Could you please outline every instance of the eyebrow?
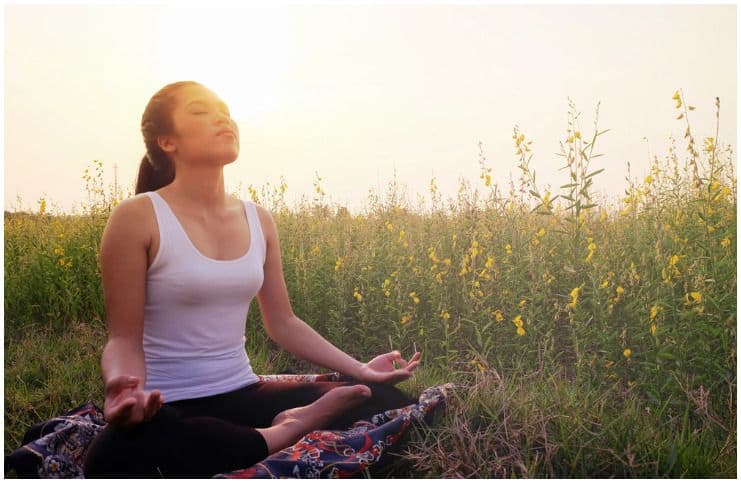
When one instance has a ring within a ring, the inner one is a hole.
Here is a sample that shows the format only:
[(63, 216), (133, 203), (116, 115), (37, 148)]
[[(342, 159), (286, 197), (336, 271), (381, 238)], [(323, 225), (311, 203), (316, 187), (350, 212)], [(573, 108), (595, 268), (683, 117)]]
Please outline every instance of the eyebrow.
[[(186, 104), (186, 107), (189, 107), (190, 105), (198, 103), (206, 105), (208, 104), (208, 101), (201, 99), (196, 99)], [(229, 110), (227, 104), (222, 101), (218, 101), (217, 104), (221, 107), (225, 108), (227, 111)]]

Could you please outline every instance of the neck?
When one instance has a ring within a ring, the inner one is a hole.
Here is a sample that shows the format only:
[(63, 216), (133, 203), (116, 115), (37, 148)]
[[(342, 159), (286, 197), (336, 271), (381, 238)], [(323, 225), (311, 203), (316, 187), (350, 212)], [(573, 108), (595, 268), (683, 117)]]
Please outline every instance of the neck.
[(176, 176), (172, 183), (168, 186), (168, 190), (180, 200), (187, 205), (204, 209), (208, 211), (217, 211), (225, 209), (227, 205), (227, 198), (224, 186), (223, 167), (203, 166), (201, 167), (190, 167), (176, 171)]

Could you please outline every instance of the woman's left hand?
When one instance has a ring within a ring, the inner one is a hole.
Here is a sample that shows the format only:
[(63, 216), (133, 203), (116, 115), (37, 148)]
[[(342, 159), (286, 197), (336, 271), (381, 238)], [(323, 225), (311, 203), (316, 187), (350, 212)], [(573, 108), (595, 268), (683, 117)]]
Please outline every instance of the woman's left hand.
[[(378, 356), (366, 363), (361, 365), (355, 378), (359, 381), (364, 382), (373, 382), (390, 384), (392, 385), (407, 379), (411, 377), (413, 371), (419, 364), (421, 357), (421, 353), (417, 351), (408, 362), (402, 358), (399, 351), (393, 351)], [(394, 366), (396, 362), (399, 366)]]

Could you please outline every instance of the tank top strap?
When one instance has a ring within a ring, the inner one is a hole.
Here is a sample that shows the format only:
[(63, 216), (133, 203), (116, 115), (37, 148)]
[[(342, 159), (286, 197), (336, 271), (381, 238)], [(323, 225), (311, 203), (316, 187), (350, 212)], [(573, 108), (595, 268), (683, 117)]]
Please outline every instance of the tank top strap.
[[(173, 247), (168, 249), (180, 250), (184, 248), (186, 240), (178, 236), (179, 232), (179, 223), (174, 214), (161, 196), (153, 191), (143, 193), (151, 199), (154, 208), (159, 234), (159, 245), (160, 249), (153, 265), (159, 260), (156, 259), (161, 259), (166, 247)], [(179, 245), (174, 248), (173, 245)]]
[(266, 242), (256, 205), (250, 200), (244, 200), (250, 228), (251, 243), (256, 243), (255, 249), (262, 253), (261, 254), (262, 263), (264, 266), (266, 259)]

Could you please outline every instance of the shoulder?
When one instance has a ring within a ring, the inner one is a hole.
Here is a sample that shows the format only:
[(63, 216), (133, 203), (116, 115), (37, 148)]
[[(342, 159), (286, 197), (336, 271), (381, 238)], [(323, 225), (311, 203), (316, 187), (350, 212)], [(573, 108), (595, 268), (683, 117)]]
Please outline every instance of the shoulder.
[(277, 235), (277, 230), (275, 222), (272, 214), (269, 210), (250, 200), (251, 201), (247, 201), (252, 204), (255, 208), (263, 230), (266, 239), (272, 238)]
[(149, 196), (143, 193), (125, 199), (118, 203), (111, 213), (111, 219), (124, 220), (134, 220), (141, 222), (146, 219), (154, 217), (154, 208), (153, 203)]
[(155, 215), (153, 203), (148, 196), (142, 193), (123, 200), (117, 204), (111, 212), (107, 224), (109, 230), (126, 233), (130, 237), (140, 238), (148, 240), (151, 234), (152, 225), (155, 221)]

